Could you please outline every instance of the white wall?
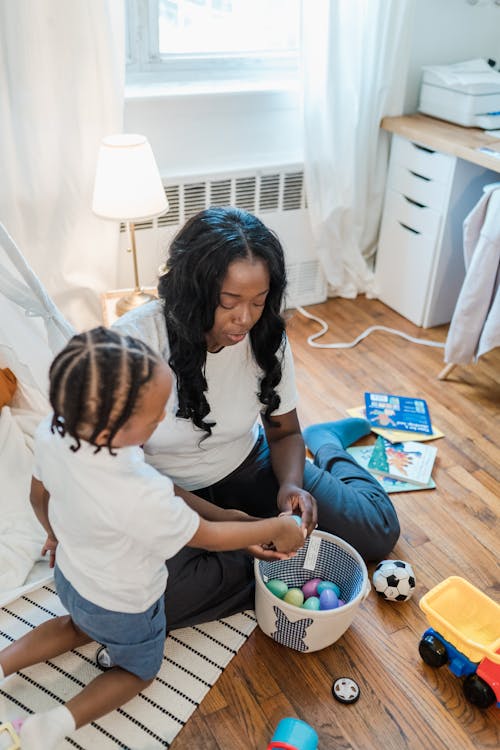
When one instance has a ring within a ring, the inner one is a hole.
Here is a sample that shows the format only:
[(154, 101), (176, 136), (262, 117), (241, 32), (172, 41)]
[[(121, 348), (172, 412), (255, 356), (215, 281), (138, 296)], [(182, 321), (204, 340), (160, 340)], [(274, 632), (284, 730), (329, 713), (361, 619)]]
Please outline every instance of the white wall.
[(495, 5), (493, 0), (479, 0), (478, 5), (471, 5), (465, 0), (416, 0), (412, 45), (404, 108), (405, 113), (415, 112), (418, 104), (422, 65), (453, 63), (475, 58), (490, 58), (497, 61), (497, 68), (500, 64), (500, 6)]
[(144, 133), (149, 139), (162, 175), (166, 177), (222, 171), (227, 168), (234, 169), (302, 161), (302, 122), (299, 112), (299, 95), (297, 91), (273, 91), (257, 92), (248, 92), (187, 95), (127, 99), (125, 107), (125, 131)]

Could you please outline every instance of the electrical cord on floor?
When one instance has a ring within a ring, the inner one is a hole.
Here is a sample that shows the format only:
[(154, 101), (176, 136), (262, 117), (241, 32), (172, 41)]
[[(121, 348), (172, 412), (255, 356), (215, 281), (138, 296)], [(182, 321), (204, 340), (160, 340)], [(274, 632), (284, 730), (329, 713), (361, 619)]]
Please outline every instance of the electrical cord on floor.
[(351, 342), (330, 343), (328, 344), (316, 343), (316, 339), (324, 335), (329, 329), (328, 324), (324, 321), (308, 312), (299, 306), (295, 309), (305, 317), (310, 319), (321, 325), (321, 330), (314, 334), (308, 337), (307, 342), (311, 347), (320, 348), (329, 348), (336, 349), (351, 348), (355, 346), (372, 332), (377, 331), (383, 331), (400, 336), (413, 343), (440, 348), (444, 348), (445, 344), (440, 342), (413, 337), (399, 330), (377, 325), (369, 327)]

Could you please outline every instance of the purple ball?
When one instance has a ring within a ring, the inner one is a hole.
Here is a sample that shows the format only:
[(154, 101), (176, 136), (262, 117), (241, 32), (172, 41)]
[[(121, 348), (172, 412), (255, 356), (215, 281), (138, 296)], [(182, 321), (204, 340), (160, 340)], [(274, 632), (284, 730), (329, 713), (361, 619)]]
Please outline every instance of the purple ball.
[(306, 599), (312, 596), (318, 596), (317, 592), (317, 588), (322, 579), (318, 578), (313, 578), (305, 583), (301, 588), (303, 592)]
[(327, 610), (334, 609), (338, 607), (338, 598), (335, 592), (331, 589), (324, 589), (320, 594), (320, 610)]

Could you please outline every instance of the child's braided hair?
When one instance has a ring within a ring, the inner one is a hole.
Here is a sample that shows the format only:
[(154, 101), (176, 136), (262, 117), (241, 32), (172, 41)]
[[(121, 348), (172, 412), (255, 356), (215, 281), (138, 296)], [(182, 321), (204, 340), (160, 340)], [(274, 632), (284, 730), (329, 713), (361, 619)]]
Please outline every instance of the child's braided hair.
[(143, 385), (151, 380), (159, 358), (145, 343), (132, 337), (122, 335), (113, 330), (102, 327), (98, 327), (86, 332), (73, 336), (65, 347), (53, 360), (49, 373), (50, 386), (49, 397), (54, 413), (51, 428), (56, 430), (62, 435), (69, 434), (77, 441), (70, 447), (76, 452), (80, 447), (81, 437), (93, 444), (102, 430), (110, 430), (106, 445), (111, 454), (113, 437), (133, 413)]

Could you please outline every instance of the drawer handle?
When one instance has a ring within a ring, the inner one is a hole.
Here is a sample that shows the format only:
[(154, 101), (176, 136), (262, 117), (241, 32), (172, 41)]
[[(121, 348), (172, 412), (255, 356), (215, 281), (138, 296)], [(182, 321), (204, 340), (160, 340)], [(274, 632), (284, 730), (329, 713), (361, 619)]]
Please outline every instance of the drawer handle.
[(412, 142), (412, 145), (416, 148), (427, 153), (431, 153), (432, 154), (436, 153), (435, 150), (433, 150), (427, 147), (421, 145), (414, 142)]
[(407, 196), (403, 194), (404, 199), (409, 203), (419, 208), (427, 208), (427, 205), (416, 201), (417, 200), (412, 199)]
[(400, 221), (398, 223), (405, 229), (415, 234), (419, 235), (422, 233), (421, 232), (411, 227)]
[(427, 177), (412, 170), (408, 170), (410, 173), (411, 174), (416, 177), (425, 181), (430, 182), (432, 178)]

